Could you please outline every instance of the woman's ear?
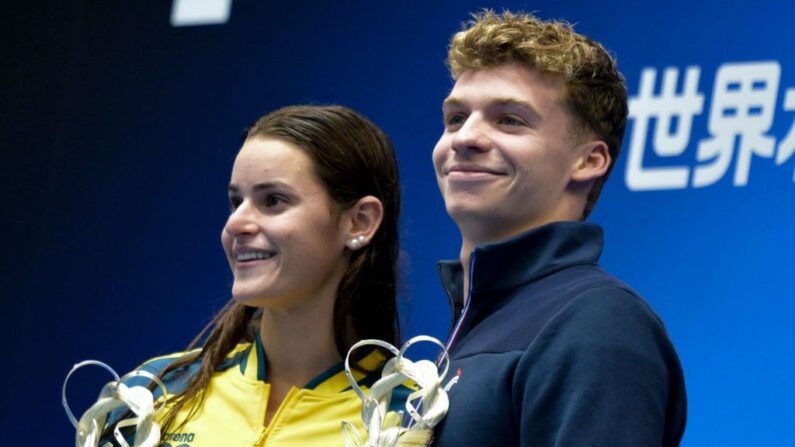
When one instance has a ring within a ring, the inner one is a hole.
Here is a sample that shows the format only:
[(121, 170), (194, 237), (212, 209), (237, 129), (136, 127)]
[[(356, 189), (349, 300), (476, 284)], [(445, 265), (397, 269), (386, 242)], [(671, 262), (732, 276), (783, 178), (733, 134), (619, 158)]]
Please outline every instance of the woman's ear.
[(343, 212), (342, 219), (345, 244), (350, 250), (357, 250), (367, 245), (380, 226), (383, 219), (384, 211), (383, 205), (379, 199), (373, 196), (370, 195), (360, 198), (353, 206)]
[(580, 154), (574, 164), (571, 176), (571, 180), (577, 182), (586, 182), (595, 180), (605, 175), (609, 168), (611, 162), (611, 158), (607, 144), (603, 141), (599, 140), (595, 140), (585, 143), (577, 149)]

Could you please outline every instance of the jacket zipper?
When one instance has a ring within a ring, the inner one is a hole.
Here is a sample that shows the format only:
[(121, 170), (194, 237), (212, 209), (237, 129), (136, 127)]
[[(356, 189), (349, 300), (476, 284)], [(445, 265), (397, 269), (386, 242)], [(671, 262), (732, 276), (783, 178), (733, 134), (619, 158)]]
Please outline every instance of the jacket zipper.
[(450, 329), (451, 334), (457, 320), (455, 311), (456, 307), (455, 301), (451, 294), (449, 289), (446, 284), (447, 279), (441, 266), (437, 265), (437, 273), (443, 280), (443, 288), (447, 296), (451, 312)]
[[(472, 300), (471, 291), (472, 293), (472, 281), (474, 270), (476, 256), (474, 250), (470, 257), (470, 263), (467, 281), (468, 286), (464, 296), (464, 305), (462, 311), (449, 336), (445, 347), (445, 351), (448, 355), (452, 347), (454, 342), (458, 337), (464, 321), (468, 313)], [(445, 290), (452, 304), (453, 300), (446, 286)], [(441, 362), (441, 356), (439, 357), (437, 364)]]
[(263, 426), (263, 428), (253, 447), (263, 447), (267, 445), (268, 439), (272, 432), (273, 427), (277, 426), (278, 422), (282, 419), (283, 415), (292, 404), (292, 401), (296, 399), (299, 393), (299, 389), (292, 387), (285, 396), (276, 412), (267, 426)]

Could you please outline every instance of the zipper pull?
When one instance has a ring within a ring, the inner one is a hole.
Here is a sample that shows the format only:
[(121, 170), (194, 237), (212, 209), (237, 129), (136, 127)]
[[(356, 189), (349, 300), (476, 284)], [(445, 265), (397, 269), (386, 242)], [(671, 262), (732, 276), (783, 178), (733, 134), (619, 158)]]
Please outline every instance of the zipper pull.
[(266, 438), (267, 438), (267, 429), (266, 427), (262, 427), (258, 436), (256, 440), (252, 445), (252, 447), (264, 447)]

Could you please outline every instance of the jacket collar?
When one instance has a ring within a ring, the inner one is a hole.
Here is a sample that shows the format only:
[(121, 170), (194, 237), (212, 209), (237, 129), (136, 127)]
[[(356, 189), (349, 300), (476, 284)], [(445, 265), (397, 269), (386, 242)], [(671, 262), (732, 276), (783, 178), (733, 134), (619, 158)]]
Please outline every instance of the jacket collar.
[[(268, 382), (266, 354), (261, 339), (260, 333), (257, 331), (254, 343), (249, 344), (246, 349), (240, 351), (237, 355), (227, 359), (228, 365), (221, 365), (228, 367), (235, 363), (239, 363), (239, 370), (242, 375), (253, 381)], [(333, 393), (341, 392), (351, 388), (350, 384), (344, 370), (344, 362), (339, 362), (309, 381), (301, 388), (324, 392)], [(384, 355), (379, 350), (370, 350), (359, 362), (363, 368), (374, 371), (379, 370), (385, 359)], [(358, 384), (368, 386), (378, 378), (378, 374), (366, 374), (352, 368), (352, 373)]]
[[(500, 292), (516, 287), (553, 272), (576, 264), (593, 264), (598, 261), (603, 247), (603, 231), (598, 225), (583, 222), (565, 221), (551, 223), (530, 230), (508, 239), (494, 243), (477, 246), (470, 256), (470, 284), (472, 297)], [(439, 261), (437, 265), (441, 280), (451, 299), (454, 309), (459, 309), (463, 300), (463, 271), (460, 261), (456, 260)]]

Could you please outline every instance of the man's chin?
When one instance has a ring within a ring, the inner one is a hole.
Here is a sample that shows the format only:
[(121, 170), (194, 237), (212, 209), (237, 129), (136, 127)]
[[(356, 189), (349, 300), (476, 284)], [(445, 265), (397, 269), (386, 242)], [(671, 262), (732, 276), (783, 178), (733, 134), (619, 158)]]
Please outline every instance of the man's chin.
[(448, 214), (459, 226), (463, 223), (469, 222), (475, 220), (481, 220), (488, 217), (488, 213), (484, 210), (482, 206), (478, 206), (471, 204), (465, 204), (458, 203), (454, 204), (446, 204), (446, 210)]
[(463, 235), (472, 234), (481, 234), (485, 231), (488, 232), (498, 226), (500, 220), (496, 211), (494, 208), (471, 206), (462, 206), (447, 207), (447, 213), (456, 224)]

